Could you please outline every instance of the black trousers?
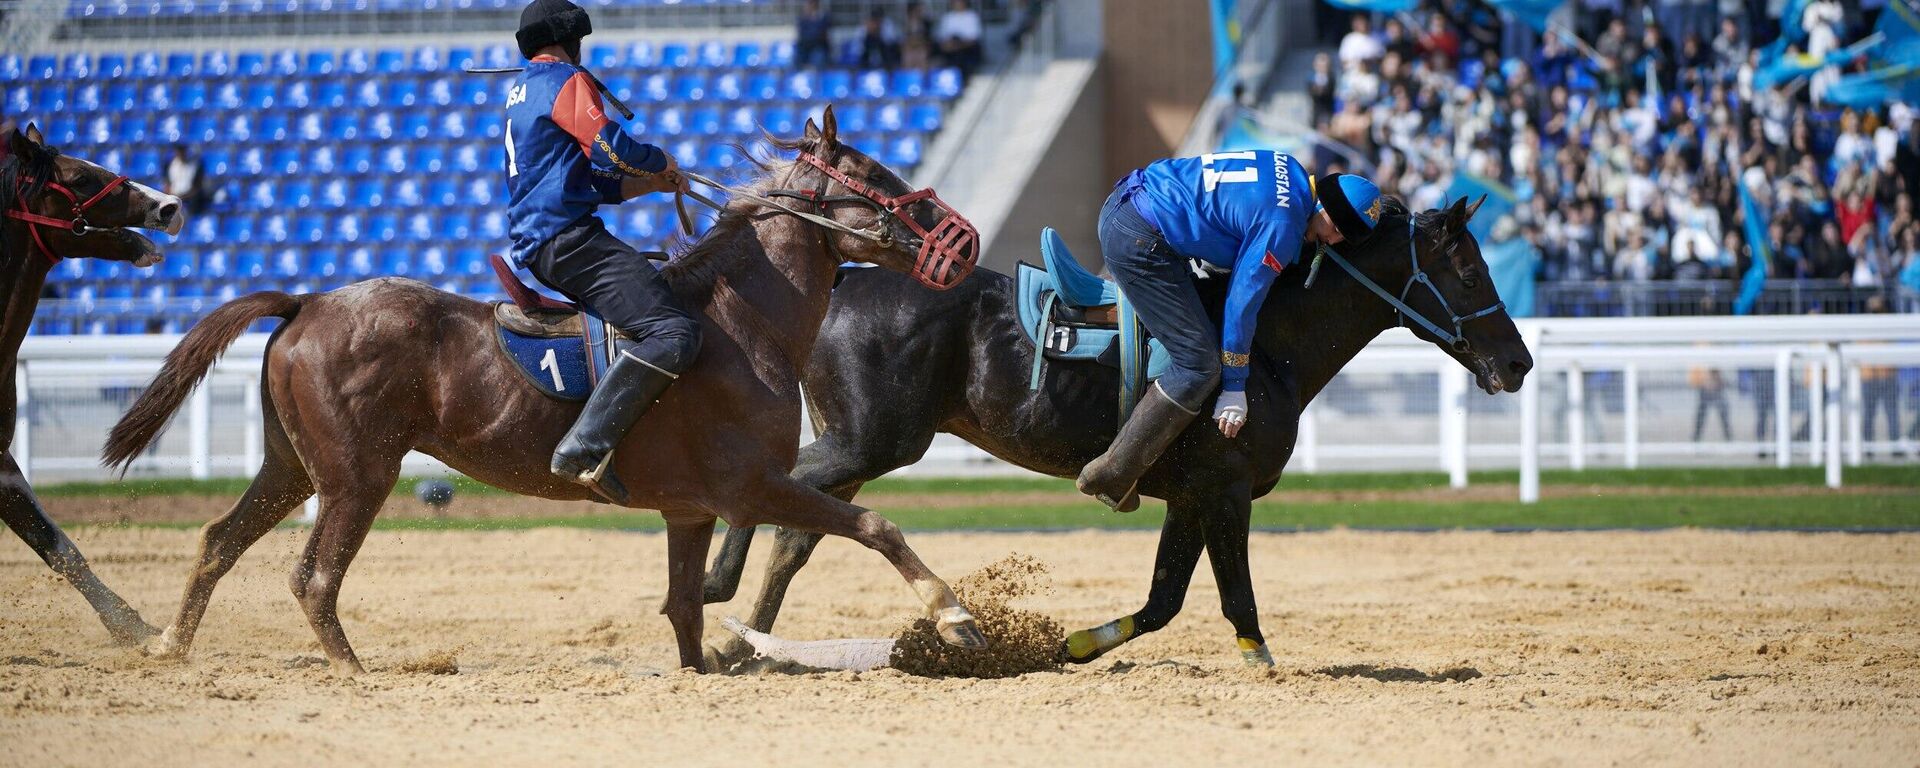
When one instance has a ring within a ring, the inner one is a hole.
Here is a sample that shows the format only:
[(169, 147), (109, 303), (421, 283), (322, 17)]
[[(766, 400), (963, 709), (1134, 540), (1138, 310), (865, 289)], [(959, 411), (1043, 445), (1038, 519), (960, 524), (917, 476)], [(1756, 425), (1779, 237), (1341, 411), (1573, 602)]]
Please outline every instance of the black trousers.
[(527, 266), (539, 281), (608, 321), (638, 342), (632, 353), (651, 365), (676, 375), (691, 365), (700, 349), (701, 327), (697, 319), (686, 311), (660, 272), (640, 252), (608, 232), (598, 217), (586, 216), (568, 227), (537, 250)]

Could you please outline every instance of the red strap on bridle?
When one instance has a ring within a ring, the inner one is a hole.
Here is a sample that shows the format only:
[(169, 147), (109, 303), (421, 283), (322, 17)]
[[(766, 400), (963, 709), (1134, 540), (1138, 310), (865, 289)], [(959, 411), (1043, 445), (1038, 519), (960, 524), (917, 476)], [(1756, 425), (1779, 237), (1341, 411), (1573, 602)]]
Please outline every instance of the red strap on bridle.
[[(800, 152), (799, 158), (858, 195), (872, 202), (914, 232), (920, 241), (913, 276), (925, 285), (940, 290), (952, 288), (971, 273), (978, 259), (979, 236), (975, 227), (955, 209), (943, 201), (931, 187), (896, 196), (887, 195), (845, 173), (811, 152)], [(914, 218), (901, 212), (905, 207), (923, 201), (930, 202), (942, 216), (932, 229), (925, 228)]]
[[(116, 176), (97, 193), (83, 201), (70, 189), (56, 182), (47, 182), (46, 187), (66, 197), (71, 205), (70, 219), (58, 219), (34, 213), (28, 210), (29, 201), (23, 197), (17, 202), (18, 208), (5, 211), (6, 217), (28, 222), (30, 234), (35, 245), (51, 263), (57, 263), (62, 258), (46, 244), (39, 228), (44, 225), (66, 230), (78, 236), (87, 234), (93, 228), (85, 221), (85, 213), (94, 206), (101, 202), (113, 191), (130, 180), (128, 176)], [(22, 191), (32, 180), (22, 178), (19, 182)]]

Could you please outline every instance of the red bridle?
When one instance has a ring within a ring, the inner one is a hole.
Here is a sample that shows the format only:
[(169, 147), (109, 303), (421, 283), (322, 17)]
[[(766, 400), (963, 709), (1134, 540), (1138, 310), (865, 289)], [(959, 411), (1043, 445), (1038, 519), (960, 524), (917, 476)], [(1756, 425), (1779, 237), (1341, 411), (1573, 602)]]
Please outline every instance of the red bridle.
[[(899, 196), (889, 196), (849, 176), (813, 153), (802, 151), (798, 157), (912, 230), (919, 240), (916, 262), (911, 274), (926, 286), (939, 290), (947, 290), (960, 283), (974, 270), (979, 254), (979, 236), (976, 228), (953, 208), (940, 199), (932, 188), (921, 189)], [(922, 201), (929, 201), (943, 217), (930, 229), (923, 227), (911, 216), (904, 213), (903, 208)], [(889, 236), (882, 229), (883, 245)]]
[[(30, 234), (34, 243), (50, 262), (56, 263), (62, 258), (45, 243), (39, 227), (48, 226), (69, 231), (78, 237), (96, 229), (85, 220), (85, 213), (91, 208), (101, 202), (116, 189), (130, 180), (128, 176), (116, 176), (97, 193), (83, 202), (71, 189), (51, 180), (44, 186), (68, 198), (71, 209), (69, 219), (58, 219), (34, 213), (27, 209), (30, 202), (22, 193), (17, 203), (18, 208), (6, 210), (4, 216), (28, 222)], [(32, 180), (21, 179), (19, 192), (23, 193)]]

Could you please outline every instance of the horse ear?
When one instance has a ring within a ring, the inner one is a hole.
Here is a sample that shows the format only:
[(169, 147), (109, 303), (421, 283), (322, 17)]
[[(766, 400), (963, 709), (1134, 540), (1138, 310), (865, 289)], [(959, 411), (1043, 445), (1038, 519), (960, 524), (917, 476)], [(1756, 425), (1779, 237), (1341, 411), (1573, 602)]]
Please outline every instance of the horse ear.
[(1463, 197), (1456, 200), (1445, 209), (1445, 229), (1450, 233), (1456, 233), (1465, 229), (1465, 225), (1470, 215), (1467, 206), (1467, 199)]
[(831, 144), (837, 141), (837, 120), (832, 106), (828, 105), (823, 112), (822, 120), (823, 124), (822, 129), (822, 136), (827, 143)]
[(821, 131), (815, 121), (812, 117), (808, 117), (804, 129), (804, 138), (810, 142), (817, 143), (821, 137)]
[(30, 121), (27, 126), (23, 135), (29, 141), (35, 145), (44, 146), (45, 142), (43, 135), (35, 123)]
[(1487, 199), (1488, 195), (1484, 193), (1477, 199), (1465, 208), (1465, 218), (1470, 221), (1472, 217)]

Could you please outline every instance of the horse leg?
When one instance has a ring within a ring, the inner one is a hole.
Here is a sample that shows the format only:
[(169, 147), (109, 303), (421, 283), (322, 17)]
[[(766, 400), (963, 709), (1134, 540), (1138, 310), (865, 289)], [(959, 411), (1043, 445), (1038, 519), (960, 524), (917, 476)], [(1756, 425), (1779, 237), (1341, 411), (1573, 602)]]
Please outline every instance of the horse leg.
[(190, 575), (181, 606), (172, 625), (146, 648), (149, 654), (162, 657), (183, 658), (190, 652), (196, 633), (217, 583), (235, 564), (241, 555), (288, 515), (289, 511), (313, 494), (313, 484), (276, 422), (269, 419), (268, 449), (264, 464), (245, 493), (225, 514), (207, 523), (201, 530), (197, 561)]
[(1140, 635), (1162, 629), (1179, 613), (1204, 544), (1201, 515), (1202, 507), (1190, 498), (1177, 498), (1169, 501), (1156, 556), (1153, 579), (1146, 605), (1139, 611), (1094, 628), (1072, 632), (1065, 641), (1065, 658), (1072, 663), (1087, 663)]
[(848, 538), (882, 554), (910, 584), (925, 604), (928, 615), (936, 620), (940, 637), (951, 646), (974, 649), (985, 648), (988, 643), (969, 611), (961, 604), (949, 585), (930, 570), (905, 541), (899, 527), (879, 514), (828, 495), (786, 475), (769, 477), (740, 497), (739, 518), (753, 524), (768, 523), (805, 531)]
[(1213, 511), (1203, 522), (1208, 557), (1218, 586), (1223, 614), (1235, 627), (1237, 644), (1246, 665), (1272, 667), (1274, 663), (1260, 629), (1249, 563), (1250, 492), (1244, 483), (1235, 483), (1208, 508)]
[[(398, 478), (401, 455), (386, 457), (324, 457), (345, 460), (338, 469), (313, 472), (323, 480), (320, 489), (320, 515), (309, 538), (302, 557), (291, 578), (291, 586), (337, 675), (353, 675), (365, 672), (348, 641), (337, 612), (337, 601), (346, 571)], [(368, 451), (382, 439), (336, 443), (340, 451), (359, 450)]]
[(66, 580), (89, 602), (117, 645), (138, 646), (157, 632), (135, 610), (96, 576), (87, 560), (77, 547), (47, 515), (36, 499), (27, 480), (10, 453), (0, 453), (0, 519), (36, 552), (54, 572)]
[(702, 516), (695, 521), (670, 520), (667, 531), (669, 575), (667, 595), (661, 611), (670, 620), (675, 633), (681, 667), (704, 671), (702, 643), (704, 603), (702, 599), (705, 563), (715, 524), (715, 517)]

